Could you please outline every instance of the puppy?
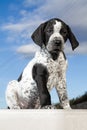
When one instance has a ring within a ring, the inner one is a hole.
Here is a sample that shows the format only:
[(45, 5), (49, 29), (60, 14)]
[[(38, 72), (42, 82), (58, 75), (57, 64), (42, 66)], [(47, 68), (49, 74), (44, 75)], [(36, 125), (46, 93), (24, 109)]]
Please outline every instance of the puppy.
[(78, 47), (79, 44), (76, 38), (68, 25), (60, 19), (55, 18), (41, 24), (35, 31), (32, 35), (32, 38), (35, 43), (40, 46), (40, 51), (36, 52), (35, 56), (29, 63), (25, 68), (18, 80), (14, 80), (10, 82), (9, 83), (7, 87), (6, 94), (6, 100), (7, 104), (10, 109), (29, 109), (47, 108), (51, 105), (51, 98), (49, 92), (53, 87), (55, 87), (57, 91), (59, 98), (61, 107), (64, 109), (69, 109), (70, 107), (68, 98), (67, 94), (66, 83), (66, 76), (67, 62), (66, 57), (64, 53), (64, 46), (68, 38), (70, 42), (72, 49), (73, 50)]

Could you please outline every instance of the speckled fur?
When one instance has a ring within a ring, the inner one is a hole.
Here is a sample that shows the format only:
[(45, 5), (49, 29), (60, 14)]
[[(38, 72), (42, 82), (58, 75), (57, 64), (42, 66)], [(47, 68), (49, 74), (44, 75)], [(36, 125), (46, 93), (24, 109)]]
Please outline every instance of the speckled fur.
[[(54, 19), (52, 21), (53, 27), (53, 32), (50, 36), (48, 42), (48, 44), (41, 46), (41, 50), (37, 52), (36, 52), (35, 56), (29, 63), (25, 68), (22, 74), (21, 79), (20, 81), (14, 80), (10, 82), (9, 83), (7, 87), (6, 94), (6, 101), (8, 106), (12, 109), (36, 109), (41, 108), (39, 94), (37, 85), (34, 79), (33, 80), (32, 72), (33, 66), (36, 64), (41, 64), (46, 67), (49, 74), (48, 80), (47, 83), (47, 88), (49, 92), (53, 87), (55, 87), (58, 93), (59, 98), (61, 107), (64, 109), (70, 109), (66, 88), (66, 77), (67, 61), (65, 57), (65, 55), (63, 51), (64, 49), (64, 45), (66, 41), (62, 35), (61, 35), (60, 31), (63, 26), (63, 24), (65, 28), (64, 22), (62, 25), (62, 22)], [(55, 60), (53, 59), (51, 54), (50, 51), (53, 51), (54, 45), (55, 42), (54, 41), (56, 37), (58, 41), (59, 39), (61, 43), (61, 44), (57, 58)], [(68, 36), (70, 33), (70, 37), (68, 37), (65, 39), (69, 38), (70, 41), (72, 46), (72, 49), (74, 49), (79, 45), (75, 37), (69, 28), (69, 26), (67, 32), (69, 31), (69, 34), (65, 36)], [(37, 35), (33, 37), (33, 40), (36, 36), (40, 39), (37, 34), (38, 31), (37, 30), (36, 31), (34, 34)], [(42, 108), (55, 108), (51, 106), (50, 106), (46, 106)], [(39, 46), (38, 41), (40, 40), (36, 39), (35, 41)], [(43, 27), (44, 24), (43, 23), (40, 27), (41, 30), (41, 26)], [(40, 33), (41, 31), (39, 29), (39, 31)], [(64, 33), (66, 33), (65, 31)]]
[(47, 50), (45, 49), (43, 49), (36, 53), (35, 57), (26, 67), (23, 72), (22, 76), (22, 80), (19, 82), (15, 80), (11, 81), (8, 85), (6, 93), (6, 100), (9, 107), (13, 109), (25, 109), (40, 108), (40, 103), (38, 91), (36, 83), (33, 79), (32, 76), (32, 69), (35, 64), (38, 63), (42, 64), (47, 67), (48, 73), (49, 71), (49, 76), (47, 84), (47, 87), (49, 91), (55, 86), (58, 92), (61, 104), (63, 108), (65, 108), (69, 107), (69, 104), (67, 96), (66, 87), (66, 83), (65, 74), (67, 66), (67, 61), (65, 60), (63, 52), (60, 52), (59, 55), (58, 59), (55, 62), (51, 57), (51, 56)]

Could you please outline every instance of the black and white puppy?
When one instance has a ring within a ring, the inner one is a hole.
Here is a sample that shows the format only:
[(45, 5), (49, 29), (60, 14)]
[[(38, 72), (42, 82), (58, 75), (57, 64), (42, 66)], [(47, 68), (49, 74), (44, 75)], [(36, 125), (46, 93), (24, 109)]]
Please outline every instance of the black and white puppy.
[(55, 18), (41, 24), (35, 31), (32, 36), (33, 41), (38, 45), (41, 47), (40, 51), (36, 52), (35, 57), (29, 63), (26, 67), (21, 75), (18, 80), (14, 80), (10, 82), (9, 83), (6, 92), (6, 101), (9, 108), (14, 109), (29, 109), (38, 108), (51, 105), (51, 98), (49, 92), (53, 87), (56, 87), (57, 93), (58, 93), (61, 106), (64, 109), (69, 109), (70, 107), (68, 98), (67, 94), (66, 85), (66, 75), (67, 61), (64, 52), (64, 48), (65, 42), (66, 42), (68, 38), (70, 42), (72, 47), (72, 50), (74, 50), (79, 44), (71, 30), (70, 27), (61, 20), (56, 18)]

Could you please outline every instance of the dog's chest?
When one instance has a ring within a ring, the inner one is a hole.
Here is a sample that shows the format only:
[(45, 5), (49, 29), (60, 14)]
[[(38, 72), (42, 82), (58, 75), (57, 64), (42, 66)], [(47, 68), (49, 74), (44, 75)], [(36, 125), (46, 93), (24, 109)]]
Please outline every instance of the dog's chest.
[(52, 88), (57, 86), (59, 78), (60, 75), (58, 74), (65, 72), (67, 65), (67, 61), (65, 59), (63, 54), (61, 52), (57, 60), (55, 61), (51, 59), (49, 59), (47, 64), (47, 68), (49, 75), (47, 84), (48, 90), (52, 89)]

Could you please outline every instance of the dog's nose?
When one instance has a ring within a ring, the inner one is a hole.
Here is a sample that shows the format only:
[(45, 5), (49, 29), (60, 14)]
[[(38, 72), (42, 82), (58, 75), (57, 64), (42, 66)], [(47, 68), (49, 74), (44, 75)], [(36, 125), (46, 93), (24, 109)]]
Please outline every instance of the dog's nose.
[(61, 44), (61, 40), (55, 39), (54, 41), (55, 45), (60, 46)]

